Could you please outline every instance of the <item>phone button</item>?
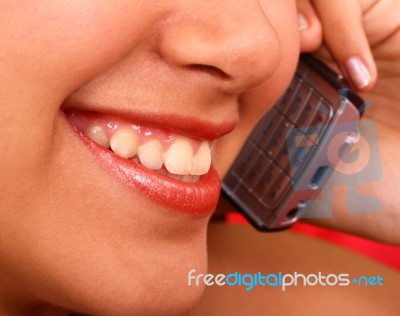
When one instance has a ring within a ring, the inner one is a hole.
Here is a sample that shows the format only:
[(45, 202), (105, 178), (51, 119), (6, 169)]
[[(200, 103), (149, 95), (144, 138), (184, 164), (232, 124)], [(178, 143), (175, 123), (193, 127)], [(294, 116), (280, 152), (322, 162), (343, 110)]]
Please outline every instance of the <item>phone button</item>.
[(284, 147), (287, 142), (287, 132), (293, 128), (293, 124), (285, 120), (281, 121), (277, 123), (280, 124), (278, 128), (275, 132), (269, 143), (263, 147), (267, 149), (267, 151), (268, 155), (273, 159), (275, 159), (278, 155), (278, 154), (282, 147)]
[(322, 102), (322, 99), (313, 93), (310, 97), (301, 114), (297, 121), (295, 123), (296, 127), (301, 128), (308, 127), (312, 125), (311, 123), (316, 114), (319, 112), (319, 104), (323, 103)]
[(242, 154), (238, 157), (233, 166), (232, 169), (233, 174), (239, 179), (242, 179), (251, 169), (254, 164), (258, 158), (260, 154), (260, 150), (253, 144), (248, 142), (245, 146), (241, 151)]
[(310, 124), (310, 126), (322, 126), (328, 124), (333, 114), (333, 111), (332, 106), (325, 102), (318, 102), (316, 106), (317, 111), (315, 113)]
[(262, 174), (251, 190), (253, 196), (259, 200), (264, 196), (267, 191), (271, 188), (274, 182), (279, 176), (282, 171), (275, 166), (273, 162), (269, 160), (266, 169)]
[(291, 185), (291, 179), (281, 172), (278, 177), (273, 183), (271, 187), (262, 198), (261, 202), (265, 207), (272, 208), (276, 207), (280, 200)]
[(242, 183), (245, 187), (251, 191), (257, 182), (258, 180), (263, 174), (270, 166), (271, 165), (271, 161), (268, 157), (268, 156), (263, 153), (262, 152), (255, 163), (252, 168), (248, 171), (246, 176), (243, 179)]
[(278, 154), (275, 158), (274, 160), (277, 165), (284, 170), (287, 171), (289, 167), (289, 152), (287, 144), (285, 142)]
[(300, 116), (302, 115), (304, 106), (308, 101), (311, 95), (312, 91), (313, 90), (306, 85), (302, 85), (293, 99), (284, 110), (283, 113), (287, 119), (293, 123), (295, 123)]
[(279, 201), (283, 194), (288, 189), (291, 184), (291, 179), (278, 167), (272, 162), (271, 162), (267, 168), (267, 169), (261, 176), (251, 191), (254, 197), (258, 199), (265, 207), (269, 208), (273, 208)]
[(293, 97), (297, 92), (300, 89), (302, 80), (295, 76), (289, 86), (286, 90), (284, 94), (279, 100), (276, 104), (275, 107), (277, 109), (281, 112), (284, 113), (292, 100)]
[(267, 126), (269, 134), (264, 136), (263, 138), (259, 137), (256, 141), (257, 146), (262, 150), (266, 151), (276, 147), (280, 145), (279, 135), (280, 136), (284, 138), (285, 130), (281, 131), (285, 126), (286, 121), (284, 117), (277, 112), (275, 111), (276, 114), (272, 120), (272, 121), (269, 126)]

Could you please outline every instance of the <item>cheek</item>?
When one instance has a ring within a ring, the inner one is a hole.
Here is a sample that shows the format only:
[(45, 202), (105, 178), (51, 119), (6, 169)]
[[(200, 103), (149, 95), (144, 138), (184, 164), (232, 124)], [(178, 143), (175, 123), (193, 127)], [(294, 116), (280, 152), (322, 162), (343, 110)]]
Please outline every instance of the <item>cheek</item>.
[(143, 1), (81, 0), (56, 0), (52, 1), (38, 0), (0, 1), (0, 36), (1, 40), (0, 59), (0, 115), (2, 122), (0, 129), (0, 148), (7, 148), (0, 160), (3, 165), (9, 165), (5, 179), (20, 179), (22, 172), (26, 178), (31, 175), (34, 180), (38, 174), (33, 174), (34, 169), (42, 168), (44, 157), (48, 157), (54, 138), (54, 123), (63, 99), (91, 78), (117, 61), (131, 49), (140, 44), (142, 38), (148, 36), (145, 30), (152, 31), (149, 25), (153, 25), (155, 17), (145, 5)]
[[(14, 1), (2, 7), (0, 26), (0, 36), (3, 40), (1, 52), (3, 73), (16, 82), (21, 90), (25, 86), (30, 88), (43, 89), (48, 93), (55, 89), (58, 93), (63, 88), (65, 94), (75, 89), (99, 72), (111, 65), (125, 54), (146, 35), (144, 31), (153, 20), (148, 8), (142, 7), (139, 1), (113, 1), (107, 0), (91, 1), (87, 0), (77, 1), (68, 1), (62, 0), (50, 1), (40, 0), (36, 1)], [(140, 16), (134, 12), (141, 12)]]
[[(221, 176), (225, 174), (239, 151), (251, 130), (269, 108), (270, 109), (283, 93), (293, 76), (297, 63), (300, 51), (299, 36), (297, 21), (297, 16), (295, 2), (291, 0), (273, 1), (273, 5), (270, 0), (261, 2), (265, 12), (275, 32), (281, 51), (281, 58), (274, 73), (269, 80), (255, 89), (242, 95), (240, 99), (240, 122), (237, 128), (230, 134), (225, 136), (216, 143), (213, 149), (214, 153), (217, 158), (214, 164)], [(223, 157), (223, 159), (218, 158)]]
[(279, 43), (281, 54), (281, 58), (273, 76), (261, 86), (245, 95), (242, 99), (242, 116), (244, 120), (258, 120), (277, 100), (283, 93), (284, 90), (288, 85), (293, 75), (296, 66), (300, 51), (300, 44), (295, 1), (291, 0), (273, 1), (261, 1), (268, 18), (276, 34), (277, 40)]

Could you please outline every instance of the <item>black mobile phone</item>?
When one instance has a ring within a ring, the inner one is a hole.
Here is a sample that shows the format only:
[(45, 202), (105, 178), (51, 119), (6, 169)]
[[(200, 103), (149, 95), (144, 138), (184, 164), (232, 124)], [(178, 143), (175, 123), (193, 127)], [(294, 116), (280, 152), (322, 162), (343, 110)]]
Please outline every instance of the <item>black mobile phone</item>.
[(257, 229), (261, 231), (279, 230), (288, 227), (295, 222), (308, 207), (324, 185), (347, 149), (358, 140), (358, 123), (364, 108), (364, 101), (347, 87), (342, 77), (320, 62), (309, 55), (302, 55), (293, 79), (283, 96), (253, 129), (230, 169), (222, 181), (222, 195), (230, 201), (249, 221)]

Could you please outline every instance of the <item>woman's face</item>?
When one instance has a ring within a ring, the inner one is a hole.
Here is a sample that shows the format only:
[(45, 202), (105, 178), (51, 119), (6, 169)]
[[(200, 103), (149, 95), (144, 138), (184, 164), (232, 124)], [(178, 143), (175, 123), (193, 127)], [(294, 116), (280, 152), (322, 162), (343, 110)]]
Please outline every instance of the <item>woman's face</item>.
[[(47, 303), (89, 314), (104, 315), (161, 314), (185, 312), (199, 300), (203, 288), (187, 286), (187, 272), (194, 267), (198, 273), (205, 273), (207, 268), (206, 237), (207, 224), (218, 197), (219, 188), (213, 167), (209, 170), (209, 154), (211, 145), (212, 163), (219, 176), (223, 176), (252, 126), (279, 96), (290, 79), (298, 54), (297, 22), (294, 0), (202, 0), (148, 1), (110, 0), (0, 1), (0, 92), (0, 165), (0, 291), (10, 297), (8, 308), (19, 307), (22, 311)], [(0, 302), (0, 310), (7, 308)]]

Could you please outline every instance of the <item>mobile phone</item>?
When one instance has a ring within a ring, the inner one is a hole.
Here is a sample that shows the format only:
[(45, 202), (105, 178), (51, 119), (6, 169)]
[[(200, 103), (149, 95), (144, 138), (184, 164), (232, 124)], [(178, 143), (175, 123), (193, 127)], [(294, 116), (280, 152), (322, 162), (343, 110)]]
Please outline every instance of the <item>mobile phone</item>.
[(222, 195), (231, 202), (249, 221), (257, 229), (261, 231), (279, 230), (291, 226), (300, 217), (323, 187), (346, 151), (359, 139), (358, 125), (360, 117), (364, 109), (364, 101), (347, 87), (342, 77), (318, 60), (308, 55), (301, 55), (294, 77), (284, 94), (268, 113), (262, 118), (250, 134), (230, 169), (222, 181)]

